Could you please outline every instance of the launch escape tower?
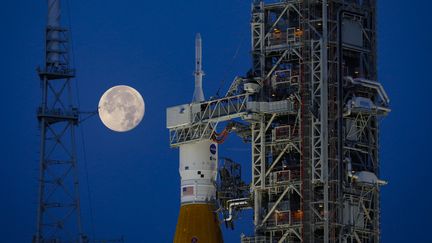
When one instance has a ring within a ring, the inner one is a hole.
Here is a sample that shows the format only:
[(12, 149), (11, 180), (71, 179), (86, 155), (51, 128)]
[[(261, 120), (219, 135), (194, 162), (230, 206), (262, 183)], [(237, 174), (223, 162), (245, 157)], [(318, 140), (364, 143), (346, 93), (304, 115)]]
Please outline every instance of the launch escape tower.
[[(252, 5), (251, 36), (253, 66), (246, 77), (236, 77), (225, 96), (217, 99), (167, 108), (167, 127), (170, 131), (170, 146), (175, 147), (207, 139), (222, 143), (228, 133), (235, 132), (251, 145), (252, 180), (250, 184), (250, 196), (241, 189), (245, 186), (235, 175), (230, 176), (229, 171), (237, 166), (223, 167), (220, 171), (222, 182), (218, 189), (219, 204), (226, 222), (232, 223), (238, 210), (253, 208), (255, 231), (254, 236), (242, 236), (242, 243), (289, 242), (344, 242), (371, 243), (380, 241), (380, 186), (387, 183), (379, 179), (379, 119), (390, 111), (388, 98), (381, 84), (377, 81), (376, 0), (287, 0), (268, 3), (254, 1)], [(217, 126), (226, 125), (222, 132), (217, 133)]]
[(72, 81), (75, 76), (75, 72), (71, 65), (71, 58), (69, 54), (69, 42), (68, 29), (61, 26), (60, 18), (60, 0), (48, 0), (48, 20), (46, 29), (45, 60), (44, 66), (38, 69), (38, 73), (41, 80), (42, 94), (42, 100), (37, 113), (41, 134), (39, 188), (39, 196), (36, 233), (33, 239), (34, 243), (85, 242), (85, 237), (82, 232), (80, 213), (80, 202), (78, 188), (78, 172), (74, 130), (78, 123), (79, 112), (77, 108), (73, 106), (72, 96)]

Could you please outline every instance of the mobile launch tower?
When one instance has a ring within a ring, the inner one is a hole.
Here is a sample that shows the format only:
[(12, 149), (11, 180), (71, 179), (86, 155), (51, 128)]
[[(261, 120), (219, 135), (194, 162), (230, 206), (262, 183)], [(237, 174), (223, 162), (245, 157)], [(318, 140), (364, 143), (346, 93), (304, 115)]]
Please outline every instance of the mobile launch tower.
[[(225, 96), (216, 99), (167, 108), (167, 126), (170, 132), (170, 145), (176, 148), (205, 140), (221, 143), (229, 132), (235, 132), (251, 145), (252, 180), (249, 186), (250, 195), (241, 192), (242, 183), (233, 179), (229, 170), (219, 170), (223, 186), (228, 181), (232, 182), (230, 186), (218, 187), (216, 202), (224, 213), (226, 222), (232, 222), (239, 210), (252, 208), (254, 217), (254, 235), (241, 237), (242, 243), (291, 242), (350, 242), (364, 243), (380, 242), (380, 186), (387, 184), (380, 179), (379, 140), (379, 120), (389, 112), (389, 98), (378, 80), (377, 71), (376, 0), (286, 0), (266, 2), (255, 0), (252, 4), (251, 35), (252, 57), (252, 68), (245, 76), (235, 78)], [(191, 235), (195, 234), (194, 230), (189, 229)]]

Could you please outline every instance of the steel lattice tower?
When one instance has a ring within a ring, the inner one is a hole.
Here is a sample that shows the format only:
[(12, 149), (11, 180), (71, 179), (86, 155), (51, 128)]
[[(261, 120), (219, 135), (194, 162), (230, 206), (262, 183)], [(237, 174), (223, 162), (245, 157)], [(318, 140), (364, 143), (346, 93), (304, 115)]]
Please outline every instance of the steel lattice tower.
[(384, 182), (379, 179), (378, 134), (378, 117), (388, 113), (388, 98), (381, 85), (377, 82), (376, 61), (376, 1), (301, 0), (290, 0), (266, 4), (262, 1), (254, 2), (252, 10), (252, 50), (255, 75), (259, 77), (262, 87), (260, 99), (266, 101), (292, 100), (294, 107), (293, 113), (279, 112), (261, 115), (261, 121), (252, 124), (254, 213), (256, 237), (242, 240), (246, 242), (312, 242), (379, 242), (379, 188)]
[[(323, 242), (380, 243), (380, 187), (387, 182), (380, 180), (379, 141), (379, 119), (389, 113), (389, 99), (378, 79), (377, 70), (376, 15), (376, 0), (285, 0), (268, 2), (254, 1), (252, 5), (251, 36), (252, 46), (252, 68), (245, 77), (237, 77), (224, 97), (207, 101), (167, 108), (167, 126), (170, 130), (170, 146), (175, 147), (205, 139), (222, 142), (228, 132), (235, 132), (251, 144), (252, 170), (251, 194), (249, 198), (239, 198), (219, 197), (221, 209), (224, 213), (224, 220), (230, 223), (235, 219), (236, 211), (252, 207), (254, 214), (255, 235), (249, 237), (243, 236), (242, 243), (304, 242), (311, 243)], [(232, 180), (233, 176), (224, 171), (222, 185), (220, 195), (228, 195), (243, 185)], [(225, 128), (221, 133), (217, 133), (217, 127), (225, 123)]]
[(37, 215), (37, 230), (32, 242), (39, 243), (58, 243), (62, 242), (78, 243), (85, 242), (85, 238), (82, 232), (80, 213), (80, 207), (77, 160), (74, 130), (78, 124), (79, 113), (77, 108), (73, 106), (72, 82), (76, 72), (71, 67), (70, 45), (68, 29), (62, 26), (60, 20), (60, 0), (48, 0), (48, 20), (46, 29), (45, 56), (44, 66), (38, 69), (38, 73), (41, 80), (42, 94), (42, 99), (37, 115), (41, 132), (40, 153), (39, 196)]

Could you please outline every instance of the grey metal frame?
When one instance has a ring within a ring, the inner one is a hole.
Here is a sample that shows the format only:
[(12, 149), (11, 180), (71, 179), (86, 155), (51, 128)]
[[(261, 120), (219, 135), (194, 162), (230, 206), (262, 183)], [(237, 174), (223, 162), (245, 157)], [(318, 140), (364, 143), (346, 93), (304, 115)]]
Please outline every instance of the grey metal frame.
[[(387, 95), (377, 80), (376, 63), (376, 0), (363, 1), (355, 0), (287, 0), (268, 3), (254, 1), (252, 5), (251, 37), (252, 55), (252, 69), (247, 78), (236, 78), (224, 98), (202, 103), (200, 111), (192, 116), (192, 124), (170, 128), (170, 142), (173, 147), (200, 139), (211, 139), (220, 123), (240, 118), (250, 126), (251, 160), (252, 173), (250, 205), (254, 213), (255, 235), (242, 237), (241, 242), (344, 242), (371, 243), (380, 241), (380, 205), (379, 198), (380, 186), (384, 184), (379, 178), (378, 136), (379, 128), (379, 118), (389, 112)], [(344, 21), (350, 21), (359, 25), (360, 47), (345, 41), (346, 36), (352, 34), (342, 32)], [(291, 104), (288, 109), (271, 109), (267, 110), (253, 109), (258, 102), (272, 104), (288, 100)], [(256, 83), (261, 87), (258, 93), (248, 93), (240, 87), (246, 83)], [(280, 131), (289, 132), (280, 139)]]
[[(37, 215), (37, 230), (33, 239), (34, 243), (68, 242), (81, 243), (87, 239), (83, 236), (81, 219), (76, 146), (75, 141), (75, 129), (79, 121), (79, 113), (77, 108), (73, 106), (72, 83), (75, 76), (75, 70), (71, 68), (70, 63), (68, 29), (59, 27), (47, 26), (46, 31), (45, 62), (44, 67), (37, 70), (41, 80), (42, 92), (42, 100), (37, 112), (41, 136), (40, 141), (39, 196)], [(54, 62), (47, 58), (51, 55), (59, 55), (58, 61)], [(58, 43), (58, 48), (52, 48), (52, 43)]]

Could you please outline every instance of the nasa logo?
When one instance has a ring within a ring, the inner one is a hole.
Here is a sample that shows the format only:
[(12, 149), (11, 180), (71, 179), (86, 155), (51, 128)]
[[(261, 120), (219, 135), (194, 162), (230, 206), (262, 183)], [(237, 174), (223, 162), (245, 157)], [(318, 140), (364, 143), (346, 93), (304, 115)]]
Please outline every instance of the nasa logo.
[(216, 153), (216, 145), (215, 144), (211, 144), (210, 147), (210, 151), (214, 156)]
[(192, 237), (191, 242), (192, 243), (197, 243), (198, 242), (198, 238), (196, 237)]

